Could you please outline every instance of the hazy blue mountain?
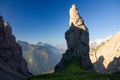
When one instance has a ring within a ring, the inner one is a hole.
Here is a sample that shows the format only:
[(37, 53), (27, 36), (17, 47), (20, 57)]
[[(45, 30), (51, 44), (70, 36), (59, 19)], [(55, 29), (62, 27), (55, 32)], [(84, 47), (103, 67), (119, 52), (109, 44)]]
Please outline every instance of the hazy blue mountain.
[(46, 43), (39, 42), (36, 44), (31, 44), (27, 42), (23, 41), (18, 41), (18, 43), (22, 46), (23, 56), (26, 60), (28, 63), (28, 65), (29, 71), (36, 75), (39, 74), (53, 70), (55, 65), (60, 61), (62, 55), (60, 51), (60, 49), (53, 47), (53, 46)]
[[(49, 43), (45, 43), (39, 42), (35, 45), (40, 45), (48, 48), (56, 52), (57, 51), (62, 54), (64, 53), (67, 48), (67, 45), (65, 44), (56, 44), (50, 43), (52, 44)], [(55, 50), (55, 48), (56, 48), (56, 49)]]

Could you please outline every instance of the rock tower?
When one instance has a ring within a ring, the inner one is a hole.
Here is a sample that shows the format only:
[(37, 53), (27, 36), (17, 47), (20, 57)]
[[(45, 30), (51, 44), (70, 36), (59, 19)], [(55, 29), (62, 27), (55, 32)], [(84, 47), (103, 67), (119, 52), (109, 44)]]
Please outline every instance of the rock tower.
[(84, 22), (80, 16), (78, 12), (78, 10), (75, 4), (74, 3), (70, 9), (70, 13), (69, 11), (70, 17), (70, 28), (69, 30), (65, 32), (65, 38), (67, 42), (67, 46), (68, 48), (65, 53), (64, 53), (62, 58), (60, 62), (60, 64), (59, 62), (57, 66), (56, 64), (55, 71), (56, 71), (60, 70), (63, 66), (64, 68), (64, 63), (69, 60), (74, 56), (76, 56), (80, 58), (80, 61), (82, 64), (86, 69), (87, 70), (91, 71), (95, 71), (93, 66), (90, 60), (89, 55), (89, 33), (87, 28), (84, 23)]

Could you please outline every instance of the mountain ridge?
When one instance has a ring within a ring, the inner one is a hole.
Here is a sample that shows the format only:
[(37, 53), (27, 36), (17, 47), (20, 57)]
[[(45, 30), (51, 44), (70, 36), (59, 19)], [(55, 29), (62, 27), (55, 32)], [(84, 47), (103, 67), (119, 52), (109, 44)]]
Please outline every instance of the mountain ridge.
[(12, 34), (12, 29), (9, 23), (8, 22), (4, 22), (3, 18), (4, 17), (0, 16), (0, 79), (5, 80), (18, 80), (22, 78), (31, 76), (32, 74), (28, 71), (27, 64), (27, 63), (23, 57), (21, 47), (16, 41), (16, 37)]
[(30, 71), (35, 75), (41, 74), (52, 70), (52, 71), (54, 70), (54, 66), (58, 63), (61, 58), (62, 55), (61, 54), (59, 50), (59, 49), (56, 48), (50, 45), (45, 43), (45, 44), (41, 42), (40, 42), (37, 44), (31, 44), (25, 41), (19, 41), (21, 40), (17, 41), (22, 47), (23, 53), (24, 60), (25, 58), (28, 63), (28, 67), (29, 71)]
[[(90, 56), (91, 60), (95, 67), (97, 71), (104, 73), (111, 73), (120, 72), (119, 66), (120, 67), (119, 61), (120, 61), (119, 59), (120, 55), (119, 48), (120, 50), (120, 31), (118, 32), (113, 36), (109, 39), (102, 43), (100, 44), (102, 45), (97, 46), (97, 47), (90, 50)], [(99, 67), (100, 65), (101, 67), (100, 69)], [(99, 63), (99, 66), (98, 65)]]
[(109, 36), (104, 38), (100, 38), (90, 41), (89, 44), (90, 48), (95, 48), (100, 45), (104, 42), (110, 39), (111, 38), (113, 37), (111, 36)]

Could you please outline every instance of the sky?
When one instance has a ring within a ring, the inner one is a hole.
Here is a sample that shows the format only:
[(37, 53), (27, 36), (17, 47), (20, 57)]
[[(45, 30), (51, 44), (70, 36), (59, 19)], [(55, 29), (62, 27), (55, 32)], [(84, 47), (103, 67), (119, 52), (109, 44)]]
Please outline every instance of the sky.
[(64, 34), (69, 28), (69, 9), (71, 8), (72, 4), (76, 4), (78, 8), (80, 16), (82, 17), (86, 26), (88, 27), (90, 36), (90, 40), (94, 40), (100, 38), (104, 38), (113, 35), (117, 32), (120, 31), (120, 0), (0, 0), (0, 15), (2, 15), (4, 19), (5, 22), (9, 22), (10, 26), (11, 25), (13, 33), (16, 37), (17, 41), (18, 40), (26, 41), (32, 43), (36, 43), (40, 41), (43, 42), (59, 44), (63, 44), (66, 42), (64, 38), (65, 35)]

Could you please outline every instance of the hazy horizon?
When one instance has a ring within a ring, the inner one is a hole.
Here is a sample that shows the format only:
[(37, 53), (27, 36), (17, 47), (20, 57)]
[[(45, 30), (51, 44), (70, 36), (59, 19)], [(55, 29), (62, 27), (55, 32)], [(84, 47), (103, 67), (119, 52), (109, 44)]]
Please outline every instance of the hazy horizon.
[(5, 22), (7, 21), (11, 25), (13, 33), (16, 37), (17, 40), (28, 41), (26, 42), (32, 43), (36, 43), (40, 41), (43, 42), (50, 43), (63, 44), (66, 42), (64, 38), (64, 34), (69, 28), (69, 10), (72, 4), (76, 4), (78, 8), (80, 16), (82, 17), (86, 26), (88, 27), (90, 36), (90, 40), (94, 40), (100, 38), (104, 38), (113, 35), (118, 31), (120, 31), (120, 7), (120, 0), (76, 0), (18, 0), (1, 0), (0, 3), (0, 10), (1, 14), (3, 17)]

